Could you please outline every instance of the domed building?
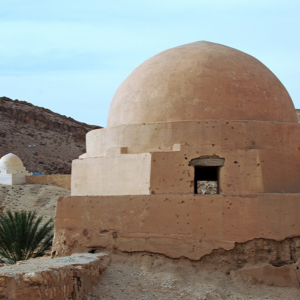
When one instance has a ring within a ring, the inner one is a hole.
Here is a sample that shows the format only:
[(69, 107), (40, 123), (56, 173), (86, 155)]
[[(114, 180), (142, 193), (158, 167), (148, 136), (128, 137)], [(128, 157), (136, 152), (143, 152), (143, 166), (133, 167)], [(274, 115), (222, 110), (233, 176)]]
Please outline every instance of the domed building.
[(196, 42), (167, 50), (147, 60), (131, 73), (118, 89), (111, 103), (107, 128), (90, 131), (87, 135), (87, 152), (73, 162), (71, 196), (58, 201), (54, 251), (58, 255), (95, 250), (99, 248), (110, 247), (124, 251), (145, 251), (159, 253), (175, 258), (184, 257), (196, 260), (219, 248), (227, 250), (235, 248), (236, 243), (242, 243), (258, 238), (278, 240), (300, 235), (300, 219), (297, 212), (300, 207), (300, 130), (294, 106), (286, 89), (272, 72), (254, 57), (232, 48), (208, 42)]
[(10, 153), (5, 155), (0, 159), (0, 184), (12, 185), (17, 184), (24, 184), (26, 181), (26, 176), (31, 174), (27, 171), (26, 170), (21, 160), (17, 155)]
[(295, 109), (286, 89), (271, 71), (256, 59), (242, 52), (222, 45), (205, 42), (197, 42), (165, 51), (151, 58), (138, 67), (121, 85), (114, 96), (110, 108), (107, 128), (93, 131), (87, 134), (87, 153), (73, 162), (72, 177), (72, 196), (93, 195), (136, 195), (180, 193), (195, 194), (195, 183), (198, 178), (205, 180), (211, 178), (218, 181), (218, 193), (223, 194), (257, 193), (272, 192), (300, 192), (299, 182), (300, 168), (294, 165), (299, 154), (300, 139), (297, 145), (291, 146), (299, 136), (292, 137), (287, 133), (290, 127), (298, 127)]

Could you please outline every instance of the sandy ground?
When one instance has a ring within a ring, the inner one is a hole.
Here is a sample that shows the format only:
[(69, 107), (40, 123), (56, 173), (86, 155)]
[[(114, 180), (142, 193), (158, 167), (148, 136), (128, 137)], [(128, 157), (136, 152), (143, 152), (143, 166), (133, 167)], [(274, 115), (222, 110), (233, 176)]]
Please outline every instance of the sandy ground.
[(158, 299), (167, 300), (182, 299), (221, 300), (228, 299), (232, 300), (261, 299), (282, 299), (293, 300), (300, 299), (300, 289), (296, 288), (282, 288), (260, 284), (252, 284), (244, 282), (237, 278), (232, 278), (228, 275), (201, 267), (198, 262), (192, 262), (186, 259), (173, 260), (157, 254), (146, 254), (138, 253), (132, 254), (117, 253), (111, 254), (112, 260), (109, 267), (101, 276), (98, 285), (94, 287), (89, 295), (88, 299), (103, 299), (134, 300)]
[[(206, 300), (222, 300), (273, 299), (300, 300), (300, 288), (282, 288), (260, 284), (253, 284), (244, 282), (237, 278), (232, 278), (228, 275), (210, 269), (209, 266), (205, 267), (198, 262), (193, 262), (186, 259), (173, 260), (157, 254), (135, 253), (130, 254), (117, 252), (111, 254), (112, 261), (106, 271), (101, 275), (99, 282), (91, 291), (86, 300), (102, 299), (133, 300), (159, 299), (164, 300), (184, 299), (189, 300), (197, 299)], [(36, 210), (38, 214), (53, 218), (55, 214), (56, 200), (61, 196), (70, 196), (70, 191), (56, 186), (28, 184), (12, 186), (0, 185), (0, 206), (2, 209), (19, 210)]]
[(15, 185), (11, 186), (7, 185), (0, 185), (0, 205), (1, 209), (16, 211), (26, 210), (27, 211), (31, 210), (35, 210), (39, 216), (43, 214), (47, 220), (49, 217), (54, 218), (55, 214), (56, 204), (58, 197), (63, 196), (69, 196), (71, 191), (55, 186), (49, 185), (27, 184), (24, 185)]

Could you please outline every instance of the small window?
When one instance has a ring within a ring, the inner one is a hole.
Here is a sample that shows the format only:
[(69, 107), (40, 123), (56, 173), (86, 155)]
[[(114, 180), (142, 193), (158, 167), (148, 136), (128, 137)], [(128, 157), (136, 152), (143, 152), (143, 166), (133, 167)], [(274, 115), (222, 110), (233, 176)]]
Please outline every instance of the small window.
[(197, 194), (207, 195), (218, 194), (219, 192), (218, 176), (219, 172), (219, 167), (199, 167), (195, 166), (194, 188), (194, 193)]
[(189, 162), (189, 166), (194, 166), (194, 194), (210, 195), (219, 193), (219, 173), (220, 169), (224, 164), (225, 158), (220, 158), (216, 156), (212, 156), (210, 157), (201, 157), (193, 159)]

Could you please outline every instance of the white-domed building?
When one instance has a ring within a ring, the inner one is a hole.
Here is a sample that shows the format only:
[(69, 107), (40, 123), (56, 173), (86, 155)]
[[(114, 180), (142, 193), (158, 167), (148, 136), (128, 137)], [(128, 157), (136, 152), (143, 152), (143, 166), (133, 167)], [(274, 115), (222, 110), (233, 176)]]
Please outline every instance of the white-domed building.
[(21, 160), (17, 155), (11, 153), (4, 155), (0, 160), (0, 184), (12, 185), (17, 184), (22, 184), (26, 183), (26, 177), (27, 175), (31, 175), (31, 173), (27, 172)]
[(286, 89), (272, 72), (254, 57), (232, 48), (208, 42), (196, 42), (167, 50), (150, 58), (133, 71), (117, 90), (110, 107), (107, 128), (90, 131), (87, 135), (87, 152), (78, 159), (73, 161), (71, 196), (58, 201), (54, 250), (59, 255), (110, 247), (124, 251), (144, 251), (161, 253), (170, 257), (198, 259), (218, 248), (228, 250), (234, 248), (236, 244), (259, 238), (278, 240), (300, 235), (300, 128), (292, 101)]

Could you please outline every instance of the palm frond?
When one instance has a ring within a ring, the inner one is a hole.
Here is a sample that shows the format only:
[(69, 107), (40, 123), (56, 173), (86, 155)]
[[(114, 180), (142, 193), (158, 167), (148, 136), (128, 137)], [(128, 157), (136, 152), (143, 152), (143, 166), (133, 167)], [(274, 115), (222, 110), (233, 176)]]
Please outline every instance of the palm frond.
[(5, 258), (10, 263), (14, 263), (19, 260), (25, 260), (34, 257), (42, 256), (47, 249), (51, 246), (52, 240), (53, 223), (51, 218), (43, 224), (42, 223), (43, 217), (36, 218), (36, 214), (34, 211), (30, 212), (20, 211), (22, 212), (16, 212), (6, 211), (0, 215), (0, 257)]

